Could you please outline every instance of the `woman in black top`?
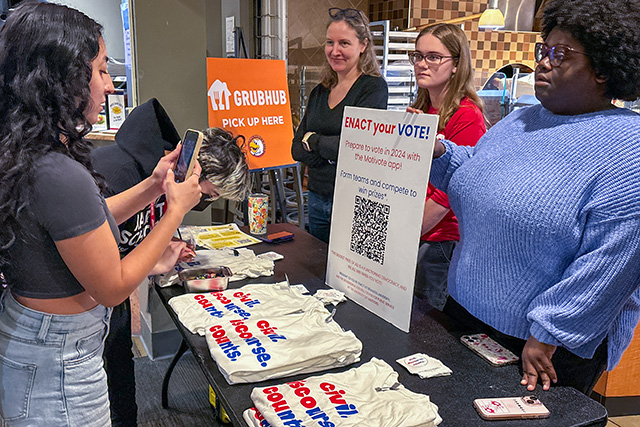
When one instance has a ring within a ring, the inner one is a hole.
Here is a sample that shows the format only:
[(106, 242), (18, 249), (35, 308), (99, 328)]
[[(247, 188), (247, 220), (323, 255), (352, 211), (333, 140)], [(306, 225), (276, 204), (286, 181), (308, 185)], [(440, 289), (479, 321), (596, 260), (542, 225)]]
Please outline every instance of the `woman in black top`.
[(326, 61), (321, 83), (313, 89), (309, 98), (306, 113), (299, 126), (293, 139), (292, 152), (293, 158), (306, 164), (309, 171), (309, 230), (312, 235), (328, 243), (340, 136), (344, 107), (351, 106), (386, 109), (387, 105), (388, 91), (386, 81), (382, 78), (373, 48), (372, 39), (368, 20), (360, 10), (329, 8), (330, 21), (327, 30), (325, 49)]

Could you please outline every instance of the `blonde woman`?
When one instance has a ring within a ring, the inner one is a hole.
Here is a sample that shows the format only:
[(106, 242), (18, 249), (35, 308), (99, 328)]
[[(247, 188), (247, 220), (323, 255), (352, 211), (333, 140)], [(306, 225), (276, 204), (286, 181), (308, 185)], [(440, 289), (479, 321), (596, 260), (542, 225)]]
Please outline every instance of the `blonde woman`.
[(368, 19), (358, 9), (347, 9), (329, 8), (330, 21), (326, 32), (325, 51), (326, 60), (322, 81), (310, 94), (306, 112), (294, 136), (292, 147), (293, 158), (307, 165), (309, 172), (309, 230), (312, 235), (328, 243), (329, 237), (338, 152), (342, 119), (345, 106), (353, 106), (386, 109), (387, 105), (388, 91), (386, 81), (382, 78), (373, 48)]

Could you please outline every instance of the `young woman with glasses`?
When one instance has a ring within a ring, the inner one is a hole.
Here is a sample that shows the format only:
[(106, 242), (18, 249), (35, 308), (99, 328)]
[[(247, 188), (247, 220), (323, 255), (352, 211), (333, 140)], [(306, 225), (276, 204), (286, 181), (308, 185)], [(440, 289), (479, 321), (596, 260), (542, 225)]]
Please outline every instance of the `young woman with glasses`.
[(324, 46), (326, 61), (323, 69), (322, 82), (312, 90), (308, 102), (306, 112), (294, 136), (292, 147), (293, 158), (307, 165), (309, 177), (308, 182), (309, 230), (312, 235), (328, 243), (329, 237), (336, 169), (343, 113), (346, 106), (386, 109), (388, 96), (387, 84), (381, 76), (380, 70), (373, 48), (373, 43), (368, 20), (360, 10), (331, 8), (329, 12), (330, 18)]
[(535, 94), (542, 104), (514, 111), (491, 128), (472, 149), (444, 140), (436, 143), (430, 181), (447, 193), (460, 222), (461, 240), (454, 252), (449, 275), (450, 308), (458, 318), (468, 316), (474, 330), (486, 330), (522, 358), (522, 385), (532, 392), (539, 380), (545, 391), (553, 384), (572, 386), (588, 395), (605, 367), (614, 368), (631, 340), (640, 315), (640, 114), (613, 106), (612, 99), (633, 100), (640, 96), (640, 2), (624, 0), (551, 0), (543, 11), (543, 43), (536, 46)]
[[(485, 121), (482, 111), (482, 103), (476, 93), (473, 83), (473, 72), (468, 41), (463, 31), (457, 26), (450, 24), (438, 24), (422, 29), (416, 40), (415, 52), (409, 53), (409, 60), (414, 66), (418, 89), (416, 101), (406, 111), (417, 113), (439, 114), (439, 136), (458, 144), (473, 146), (486, 131)], [(423, 214), (421, 237), (421, 244), (419, 250), (414, 292), (417, 296), (426, 298), (433, 307), (442, 310), (447, 300), (447, 275), (450, 261), (456, 242), (460, 239), (457, 219), (452, 211), (446, 194), (429, 183)]]
[[(107, 53), (99, 24), (77, 10), (50, 3), (25, 1), (11, 13), (0, 33), (0, 206), (0, 264), (8, 285), (0, 299), (0, 416), (9, 426), (109, 426), (110, 422), (106, 377), (102, 362), (102, 353), (111, 313), (111, 307), (120, 303), (139, 285), (163, 253), (183, 217), (200, 199), (199, 166), (195, 168), (195, 175), (178, 185), (171, 171), (179, 153), (175, 151), (161, 160), (150, 177), (128, 191), (105, 200), (101, 193), (102, 180), (92, 168), (85, 136), (97, 120), (106, 96), (114, 90), (107, 68)], [(168, 205), (167, 212), (142, 243), (121, 260), (117, 245), (118, 225), (162, 194), (166, 194)]]

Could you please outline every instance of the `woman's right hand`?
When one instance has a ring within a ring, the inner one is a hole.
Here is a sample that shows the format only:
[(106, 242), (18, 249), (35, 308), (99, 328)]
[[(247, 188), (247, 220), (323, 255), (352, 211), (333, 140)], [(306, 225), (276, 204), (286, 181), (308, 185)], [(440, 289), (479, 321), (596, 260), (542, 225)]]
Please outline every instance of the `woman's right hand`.
[(194, 206), (198, 204), (201, 198), (201, 189), (199, 183), (199, 179), (202, 169), (198, 162), (196, 162), (192, 175), (183, 182), (179, 183), (175, 182), (175, 177), (172, 169), (168, 170), (165, 178), (164, 185), (166, 192), (167, 209), (175, 209), (183, 215), (193, 208)]
[(406, 108), (406, 112), (419, 114), (423, 114), (425, 113), (421, 110), (410, 106)]
[(442, 142), (438, 139), (436, 139), (435, 143), (434, 141), (433, 159), (439, 158), (441, 156), (446, 152), (446, 148)]
[(168, 170), (173, 170), (178, 159), (181, 149), (181, 142), (175, 149), (161, 158), (158, 162), (152, 173), (151, 178), (153, 181), (157, 183), (160, 188), (160, 194), (164, 194), (166, 190), (165, 180)]

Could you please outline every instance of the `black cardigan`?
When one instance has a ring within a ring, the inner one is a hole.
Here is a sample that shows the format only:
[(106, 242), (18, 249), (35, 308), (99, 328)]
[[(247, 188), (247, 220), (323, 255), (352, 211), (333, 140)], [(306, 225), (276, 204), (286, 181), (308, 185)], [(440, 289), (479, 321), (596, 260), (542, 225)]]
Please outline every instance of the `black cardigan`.
[[(388, 90), (386, 81), (381, 77), (376, 77), (362, 74), (354, 83), (342, 101), (332, 109), (328, 107), (328, 99), (330, 90), (320, 84), (314, 88), (310, 95), (306, 112), (294, 136), (292, 147), (292, 155), (295, 160), (305, 163), (309, 168), (308, 190), (328, 198), (332, 198), (335, 184), (336, 169), (342, 121), (345, 106), (385, 109), (387, 108)], [(306, 151), (302, 145), (302, 137), (309, 131), (317, 133), (314, 142), (315, 149), (310, 152)]]

